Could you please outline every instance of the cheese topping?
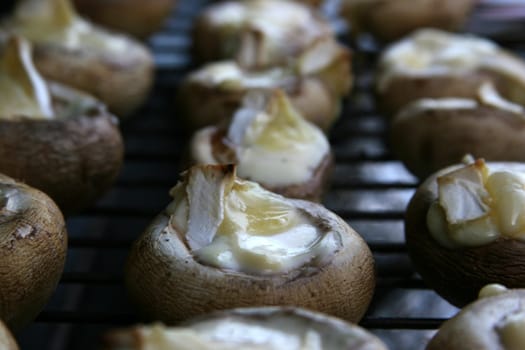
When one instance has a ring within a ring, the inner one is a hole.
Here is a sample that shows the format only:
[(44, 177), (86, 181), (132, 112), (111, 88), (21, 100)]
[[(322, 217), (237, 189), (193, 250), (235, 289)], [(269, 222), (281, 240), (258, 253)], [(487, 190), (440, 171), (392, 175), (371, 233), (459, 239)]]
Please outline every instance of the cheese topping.
[(4, 25), (8, 30), (25, 37), (35, 43), (51, 43), (66, 47), (71, 49), (80, 48), (100, 49), (125, 54), (127, 47), (125, 40), (118, 36), (109, 34), (97, 29), (91, 24), (78, 16), (75, 12), (69, 0), (26, 0), (20, 2), (16, 9), (12, 18)]
[[(421, 76), (451, 74), (467, 72), (478, 68), (488, 62), (500, 52), (499, 47), (491, 41), (473, 36), (452, 34), (434, 29), (423, 29), (417, 31), (407, 38), (391, 46), (381, 57), (380, 66), (381, 74), (378, 86), (380, 91), (386, 90), (393, 78), (399, 75), (408, 75)], [(499, 67), (498, 69), (506, 70), (506, 67)]]
[(500, 323), (496, 325), (496, 331), (499, 336), (500, 341), (503, 345), (505, 350), (521, 350), (525, 348), (525, 313), (522, 309), (505, 317)]
[(492, 84), (486, 83), (480, 87), (478, 95), (483, 104), (499, 109), (508, 111), (509, 112), (517, 114), (525, 114), (525, 108), (522, 106), (511, 102), (501, 97), (497, 91)]
[(205, 85), (231, 89), (262, 88), (269, 88), (282, 86), (287, 82), (293, 79), (285, 69), (281, 68), (276, 68), (260, 71), (250, 71), (244, 70), (237, 64), (233, 61), (225, 61), (221, 62), (213, 63), (207, 65), (189, 76), (189, 81), (201, 83)]
[(321, 332), (326, 332), (325, 325), (312, 320), (300, 317), (292, 317), (285, 314), (272, 313), (270, 317), (255, 314), (251, 317), (235, 315), (199, 321), (188, 326), (174, 327), (167, 327), (161, 324), (146, 326), (135, 327), (132, 333), (128, 331), (121, 331), (118, 338), (122, 344), (117, 349), (124, 350), (169, 350), (173, 349), (184, 350), (279, 350), (283, 349), (294, 350), (305, 350), (340, 349), (343, 344), (347, 344), (349, 335), (342, 335), (334, 330), (330, 337), (322, 337)]
[(488, 83), (483, 83), (478, 90), (478, 100), (463, 98), (440, 98), (436, 99), (428, 98), (419, 99), (411, 103), (400, 111), (396, 117), (396, 119), (405, 119), (415, 117), (426, 111), (433, 110), (463, 110), (476, 109), (482, 105), (520, 115), (525, 116), (525, 109), (520, 105), (511, 102), (501, 97), (492, 84)]
[(286, 33), (292, 30), (296, 30), (303, 29), (308, 30), (303, 34), (308, 35), (309, 27), (312, 27), (312, 21), (314, 17), (309, 7), (288, 1), (264, 0), (254, 0), (243, 2), (234, 2), (230, 1), (214, 7), (207, 14), (207, 18), (212, 25), (221, 26), (227, 26), (239, 28), (248, 27), (257, 29), (274, 39), (282, 39)]
[(235, 177), (234, 169), (223, 166), (198, 166), (190, 169), (184, 182), (179, 183), (171, 192), (174, 199), (167, 211), (171, 214), (170, 227), (179, 234), (184, 234), (189, 247), (195, 257), (203, 263), (220, 268), (255, 274), (273, 274), (286, 273), (306, 265), (321, 266), (328, 257), (338, 248), (339, 242), (334, 233), (316, 225), (309, 214), (296, 208), (291, 200), (265, 190), (254, 182), (240, 180)]
[(52, 106), (51, 97), (48, 86), (42, 77), (37, 71), (33, 64), (31, 56), (31, 49), (29, 45), (25, 40), (18, 38), (11, 38), (8, 42), (0, 59), (0, 119), (15, 119), (21, 117), (39, 119), (52, 119), (54, 115)]
[(160, 325), (141, 328), (141, 335), (148, 346), (147, 349), (166, 350), (176, 349), (183, 350), (274, 350), (282, 349), (301, 350), (323, 350), (320, 334), (313, 330), (309, 329), (302, 331), (286, 320), (277, 320), (276, 325), (264, 324), (257, 322), (229, 320), (226, 322), (218, 320), (203, 322), (194, 327), (167, 328)]
[(474, 163), (438, 177), (437, 182), (438, 200), (431, 205), (427, 215), (427, 225), (431, 234), (438, 242), (447, 247), (472, 246), (477, 246), (489, 243), (502, 236), (525, 241), (525, 168), (506, 168), (496, 165), (489, 169), (481, 159)]
[(329, 152), (329, 144), (326, 137), (320, 129), (305, 120), (291, 105), (285, 94), (278, 90), (270, 95), (260, 92), (255, 92), (248, 94), (244, 101), (242, 108), (236, 112), (228, 132), (228, 141), (235, 151), (238, 165), (238, 173), (240, 177), (274, 186), (283, 186), (303, 183), (311, 179), (315, 171)]
[(206, 12), (206, 19), (212, 26), (230, 36), (223, 39), (223, 43), (238, 54), (240, 60), (258, 66), (262, 65), (273, 64), (287, 58), (289, 53), (294, 53), (294, 51), (303, 48), (316, 39), (324, 36), (331, 35), (331, 31), (328, 25), (315, 16), (309, 7), (288, 1), (264, 0), (256, 0), (243, 2), (228, 2), (214, 6)]

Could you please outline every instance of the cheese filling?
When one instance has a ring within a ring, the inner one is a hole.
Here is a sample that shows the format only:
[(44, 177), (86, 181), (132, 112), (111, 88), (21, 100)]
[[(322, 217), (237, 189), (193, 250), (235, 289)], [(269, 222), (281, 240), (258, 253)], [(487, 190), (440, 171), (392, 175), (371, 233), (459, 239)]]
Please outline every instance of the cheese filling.
[(230, 36), (224, 38), (223, 44), (229, 46), (228, 50), (238, 51), (240, 61), (253, 63), (257, 66), (271, 64), (287, 58), (287, 54), (303, 47), (320, 37), (331, 34), (329, 27), (315, 17), (309, 7), (288, 1), (261, 0), (242, 2), (226, 2), (214, 7), (207, 13), (206, 17), (211, 26)]
[(291, 105), (285, 94), (281, 90), (271, 94), (259, 92), (248, 94), (244, 101), (242, 108), (236, 112), (228, 131), (227, 141), (236, 153), (238, 168), (238, 175), (244, 178), (274, 186), (284, 186), (304, 183), (311, 179), (314, 173), (321, 163), (329, 153), (329, 144), (327, 138), (320, 129), (305, 120)]
[(499, 336), (501, 342), (506, 350), (521, 350), (525, 348), (525, 312), (521, 310), (512, 314), (511, 314), (506, 317), (496, 325), (496, 331)]
[(52, 119), (54, 116), (51, 97), (47, 84), (34, 66), (31, 55), (31, 49), (28, 43), (24, 40), (20, 38), (11, 38), (6, 45), (3, 54), (0, 58), (0, 119), (15, 119), (20, 117), (36, 119)]
[[(378, 85), (379, 91), (384, 91), (395, 76), (402, 75), (414, 75), (418, 76), (437, 75), (466, 72), (477, 69), (492, 57), (496, 56), (500, 50), (498, 46), (489, 40), (471, 36), (453, 34), (433, 29), (422, 29), (407, 38), (390, 47), (381, 58), (380, 65), (381, 74)], [(505, 69), (504, 66), (498, 69)]]
[(27, 0), (20, 2), (15, 11), (14, 16), (4, 25), (8, 30), (25, 37), (31, 41), (37, 43), (52, 43), (72, 49), (81, 48), (99, 49), (124, 54), (127, 48), (125, 40), (120, 37), (106, 33), (96, 28), (90, 23), (81, 18), (76, 14), (74, 9), (69, 0)]
[(238, 28), (253, 28), (259, 30), (269, 37), (275, 40), (282, 40), (289, 31), (304, 29), (306, 31), (300, 34), (308, 35), (311, 30), (315, 29), (312, 23), (314, 19), (310, 9), (306, 6), (288, 1), (262, 0), (243, 2), (227, 2), (213, 8), (213, 11), (208, 11), (207, 18), (213, 26), (226, 26)]
[(306, 265), (321, 266), (338, 248), (339, 242), (334, 232), (315, 224), (310, 214), (296, 208), (292, 201), (264, 189), (254, 182), (240, 180), (235, 177), (234, 170), (219, 166), (198, 166), (190, 169), (186, 181), (179, 183), (172, 191), (173, 201), (168, 210), (171, 215), (170, 226), (177, 233), (184, 234), (189, 247), (193, 254), (200, 262), (220, 268), (256, 274), (272, 274), (285, 273)]
[[(169, 350), (173, 349), (184, 350), (278, 350), (282, 349), (297, 350), (317, 350), (328, 349), (323, 346), (323, 341), (318, 331), (307, 325), (291, 321), (283, 317), (278, 317), (270, 321), (263, 319), (254, 321), (247, 319), (237, 320), (233, 318), (206, 321), (187, 327), (166, 327), (160, 324), (138, 328), (138, 335), (141, 345), (140, 350)], [(135, 347), (123, 347), (122, 350), (139, 350)]]
[(525, 168), (505, 168), (497, 165), (489, 169), (481, 159), (474, 163), (437, 178), (438, 200), (431, 205), (427, 215), (427, 225), (432, 236), (441, 244), (449, 248), (464, 246), (477, 246), (489, 243), (502, 236), (514, 239), (525, 240)]
[(491, 83), (483, 83), (478, 90), (478, 100), (463, 98), (440, 98), (436, 99), (428, 98), (419, 99), (411, 103), (400, 111), (396, 117), (396, 119), (405, 119), (415, 117), (426, 111), (433, 110), (472, 110), (482, 106), (486, 106), (516, 114), (521, 115), (525, 118), (525, 108), (522, 106), (511, 102), (503, 98), (497, 91)]
[(264, 88), (270, 88), (282, 86), (293, 79), (285, 69), (281, 68), (276, 68), (260, 71), (251, 71), (243, 70), (239, 65), (232, 61), (223, 61), (209, 64), (202, 69), (190, 75), (189, 81), (201, 83), (205, 85), (229, 89)]

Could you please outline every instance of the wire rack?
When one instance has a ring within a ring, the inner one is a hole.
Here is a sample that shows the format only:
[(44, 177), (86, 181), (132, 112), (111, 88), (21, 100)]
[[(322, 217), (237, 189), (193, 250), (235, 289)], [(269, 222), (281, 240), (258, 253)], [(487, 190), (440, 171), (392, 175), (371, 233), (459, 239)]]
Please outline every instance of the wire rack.
[[(207, 2), (203, 0), (181, 1), (162, 31), (148, 42), (156, 56), (156, 85), (146, 106), (122, 126), (126, 149), (125, 164), (115, 187), (93, 207), (67, 220), (70, 239), (66, 269), (55, 294), (49, 304), (33, 324), (17, 336), (22, 349), (32, 350), (97, 349), (100, 336), (109, 329), (141, 321), (127, 299), (123, 281), (123, 268), (127, 252), (133, 241), (169, 201), (168, 190), (176, 183), (180, 169), (179, 163), (187, 138), (178, 121), (179, 112), (174, 104), (177, 86), (192, 66), (188, 53), (191, 44), (189, 34), (193, 19)], [(427, 288), (415, 273), (404, 247), (403, 226), (404, 210), (418, 182), (390, 153), (386, 140), (387, 125), (376, 110), (372, 91), (374, 65), (378, 52), (377, 46), (365, 38), (357, 43), (358, 49), (354, 55), (355, 86), (351, 97), (346, 101), (343, 114), (329, 138), (336, 156), (336, 165), (330, 190), (323, 201), (324, 205), (342, 217), (368, 241), (376, 260), (377, 286), (373, 302), (361, 325), (376, 333), (393, 349), (422, 349), (436, 328), (457, 310)], [(523, 55), (524, 49), (523, 38), (511, 31), (520, 28), (516, 33), (523, 32), (523, 21), (498, 23), (487, 26), (479, 22), (486, 19), (486, 7), (480, 6), (469, 25), (476, 32), (493, 37)]]

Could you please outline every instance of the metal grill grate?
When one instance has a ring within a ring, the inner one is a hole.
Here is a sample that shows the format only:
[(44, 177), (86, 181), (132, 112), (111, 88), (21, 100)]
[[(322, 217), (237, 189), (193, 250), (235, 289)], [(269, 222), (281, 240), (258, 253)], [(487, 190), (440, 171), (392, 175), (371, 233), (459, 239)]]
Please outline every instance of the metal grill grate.
[[(133, 323), (139, 320), (126, 298), (122, 272), (128, 248), (156, 214), (162, 210), (169, 201), (168, 190), (177, 181), (180, 170), (178, 162), (187, 139), (177, 121), (179, 113), (173, 103), (177, 84), (191, 66), (188, 50), (190, 45), (189, 32), (193, 18), (207, 1), (180, 1), (178, 7), (162, 32), (151, 39), (150, 44), (154, 52), (157, 66), (157, 82), (148, 104), (133, 118), (122, 125), (126, 146), (125, 165), (116, 186), (95, 206), (81, 214), (68, 219), (70, 246), (66, 270), (56, 293), (48, 306), (33, 325), (17, 336), (22, 349), (95, 349), (100, 335), (107, 329)], [(372, 69), (378, 53), (376, 47), (363, 40), (360, 44), (362, 50), (354, 55), (355, 88), (345, 107), (343, 115), (330, 136), (337, 160), (331, 188), (323, 204), (344, 218), (366, 239), (373, 251), (376, 260), (378, 281), (374, 300), (368, 313), (360, 324), (380, 335), (393, 349), (420, 349), (437, 326), (457, 310), (426, 288), (417, 276), (407, 256), (403, 241), (403, 219), (404, 209), (418, 182), (389, 152), (385, 139), (387, 125), (375, 109), (371, 89), (373, 81)], [(523, 50), (525, 46), (508, 33), (506, 25), (501, 31), (483, 32), (499, 39), (513, 38), (504, 42), (516, 50)], [(474, 16), (470, 27), (479, 32), (495, 26), (479, 26), (480, 20), (487, 17)], [(486, 16), (484, 7), (479, 13)], [(513, 28), (522, 24), (516, 22)]]

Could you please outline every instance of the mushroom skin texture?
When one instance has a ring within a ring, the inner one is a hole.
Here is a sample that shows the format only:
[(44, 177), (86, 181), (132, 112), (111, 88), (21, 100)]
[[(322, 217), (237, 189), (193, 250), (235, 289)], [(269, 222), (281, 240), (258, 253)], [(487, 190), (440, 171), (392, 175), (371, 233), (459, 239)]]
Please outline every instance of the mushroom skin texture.
[(525, 311), (525, 289), (510, 289), (491, 296), (481, 297), (464, 308), (452, 318), (444, 322), (429, 343), (426, 350), (437, 350), (441, 349), (456, 350), (518, 350), (523, 348), (523, 323)]
[(304, 50), (302, 54), (286, 65), (260, 70), (249, 69), (234, 61), (226, 61), (211, 63), (188, 75), (181, 85), (178, 94), (178, 103), (183, 109), (187, 128), (193, 130), (218, 123), (230, 119), (236, 109), (239, 108), (245, 95), (254, 90), (272, 90), (278, 88), (283, 89), (305, 118), (328, 132), (339, 116), (341, 107), (341, 99), (350, 93), (353, 81), (351, 65), (351, 51), (331, 38), (325, 38), (314, 42)]
[[(325, 191), (328, 187), (334, 164), (334, 158), (327, 139), (321, 130), (305, 120), (293, 106), (283, 90), (267, 91), (254, 91), (246, 95), (242, 107), (238, 109), (229, 125), (220, 124), (198, 130), (190, 140), (190, 164), (237, 164), (237, 176), (260, 183), (264, 188), (287, 197), (320, 202)], [(265, 142), (259, 139), (272, 139)], [(307, 175), (301, 177), (298, 173)]]
[[(168, 331), (189, 330), (194, 330), (195, 334), (204, 344), (208, 343), (209, 349), (215, 349), (218, 345), (222, 350), (231, 349), (279, 349), (303, 346), (305, 341), (310, 345), (307, 349), (342, 350), (387, 350), (386, 346), (377, 337), (360, 327), (324, 314), (293, 307), (260, 307), (256, 308), (243, 308), (220, 311), (194, 318), (185, 322), (178, 327), (169, 328), (159, 324), (148, 326), (138, 326), (128, 329), (113, 331), (106, 335), (105, 340), (106, 345), (105, 350), (143, 350), (148, 343), (146, 339), (155, 337), (147, 334), (155, 332), (159, 335), (158, 339), (165, 339), (167, 349), (171, 339), (176, 339), (177, 335), (168, 336)], [(257, 341), (250, 343), (250, 338), (243, 334), (240, 340), (220, 339), (221, 327), (233, 329), (238, 325), (243, 325), (257, 336)], [(283, 338), (295, 333), (293, 329), (298, 333), (298, 337), (293, 340)], [(192, 344), (184, 341), (184, 334), (178, 339), (190, 349)], [(255, 327), (264, 329), (254, 332)], [(213, 340), (217, 335), (219, 339)], [(294, 341), (296, 339), (303, 342)], [(196, 340), (196, 344), (201, 344)]]
[(472, 154), (490, 161), (525, 161), (525, 154), (521, 151), (525, 146), (525, 109), (521, 106), (502, 99), (489, 85), (484, 85), (475, 99), (455, 98), (423, 99), (412, 102), (400, 111), (392, 121), (389, 133), (390, 142), (393, 152), (413, 174), (420, 178), (424, 179), (440, 169), (459, 162), (465, 154)]
[(328, 21), (312, 8), (301, 3), (290, 1), (264, 0), (251, 0), (242, 2), (228, 1), (212, 5), (206, 8), (196, 20), (193, 29), (193, 56), (199, 63), (237, 58), (241, 63), (248, 56), (257, 58), (252, 62), (251, 68), (262, 68), (285, 64), (290, 58), (298, 55), (313, 42), (322, 38), (333, 37), (333, 32)]
[(0, 174), (0, 286), (0, 317), (11, 330), (19, 329), (35, 318), (48, 300), (55, 289), (63, 271), (67, 252), (67, 235), (65, 223), (61, 212), (52, 200), (45, 194), (27, 185)]
[(351, 23), (352, 33), (355, 36), (363, 32), (369, 32), (382, 41), (389, 42), (400, 38), (417, 29), (427, 27), (448, 30), (456, 30), (464, 23), (477, 1), (473, 0), (399, 0), (395, 1), (381, 0), (342, 0), (342, 15)]
[[(322, 312), (354, 322), (359, 321), (366, 311), (372, 296), (375, 282), (373, 257), (364, 240), (343, 220), (322, 206), (308, 201), (288, 199), (273, 194), (306, 215), (315, 227), (329, 233), (337, 241), (336, 248), (323, 255), (284, 272), (275, 272), (264, 274), (240, 271), (236, 269), (227, 269), (201, 262), (190, 247), (192, 241), (185, 232), (179, 232), (170, 225), (177, 212), (172, 203), (156, 218), (133, 245), (127, 261), (125, 279), (130, 297), (147, 317), (170, 324), (212, 311), (242, 307), (287, 305), (306, 308)], [(234, 169), (230, 166), (201, 166), (191, 168), (189, 173), (202, 171), (212, 178), (220, 177), (221, 172), (230, 177)], [(215, 198), (202, 197), (205, 204), (215, 208)], [(208, 220), (208, 211), (198, 210), (199, 214)], [(214, 233), (196, 230), (195, 232), (205, 235)], [(194, 220), (189, 221), (190, 225), (202, 225)], [(198, 186), (200, 191), (210, 186)], [(210, 196), (209, 190), (205, 190), (204, 196)], [(203, 227), (208, 226), (202, 221)]]
[(145, 39), (159, 30), (171, 12), (177, 2), (176, 0), (115, 0), (111, 1), (101, 0), (74, 0), (75, 7), (80, 14), (105, 27), (130, 34), (141, 39)]
[(76, 212), (90, 205), (111, 187), (120, 171), (123, 162), (124, 150), (123, 142), (118, 125), (118, 120), (106, 111), (105, 107), (91, 97), (58, 85), (51, 85), (51, 91), (55, 93), (55, 103), (59, 105), (77, 103), (79, 107), (70, 109), (74, 114), (61, 119), (39, 120), (22, 117), (12, 120), (0, 119), (0, 171), (10, 176), (23, 181), (47, 193), (60, 207), (66, 213)]
[[(109, 32), (90, 23), (79, 17), (68, 0), (24, 0), (19, 2), (14, 14), (3, 22), (1, 32), (5, 35), (21, 35), (31, 41), (34, 47), (33, 58), (38, 70), (47, 79), (59, 82), (90, 94), (102, 100), (114, 114), (120, 117), (128, 116), (143, 104), (149, 94), (153, 81), (153, 58), (148, 49), (141, 43), (127, 36)], [(35, 26), (39, 23), (43, 28)]]
[(521, 105), (525, 105), (525, 62), (519, 57), (501, 48), (491, 41), (470, 35), (453, 34), (433, 29), (422, 29), (393, 44), (384, 51), (380, 58), (376, 80), (376, 91), (379, 107), (390, 118), (411, 102), (424, 98), (476, 98), (480, 86), (490, 82), (504, 98)]
[[(408, 205), (405, 217), (405, 235), (408, 252), (417, 272), (421, 275), (425, 283), (453, 305), (460, 307), (476, 299), (478, 291), (484, 286), (490, 283), (499, 283), (512, 288), (520, 288), (525, 286), (525, 241), (502, 235), (486, 244), (471, 246), (447, 247), (441, 244), (431, 235), (427, 221), (427, 217), (430, 207), (438, 198), (437, 178), (466, 166), (454, 165), (441, 170), (424, 181), (418, 188)], [(508, 170), (525, 172), (525, 164), (508, 162), (492, 162), (486, 164), (490, 168), (496, 170)]]
[(19, 348), (15, 340), (10, 332), (6, 327), (2, 321), (0, 321), (0, 348), (4, 350), (19, 350)]

